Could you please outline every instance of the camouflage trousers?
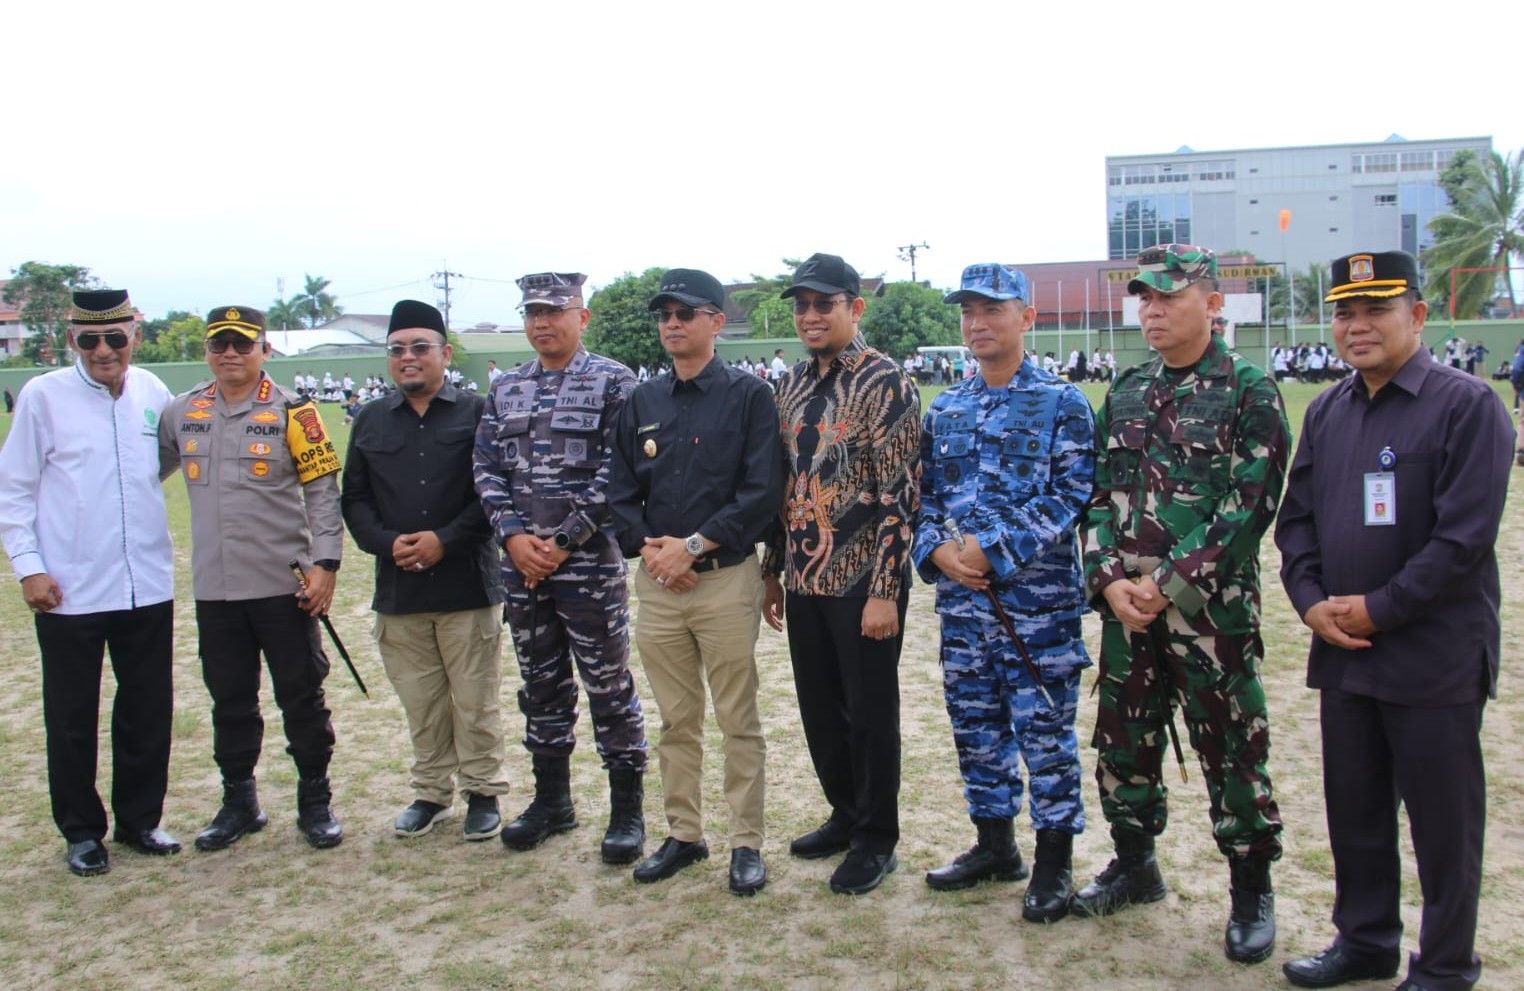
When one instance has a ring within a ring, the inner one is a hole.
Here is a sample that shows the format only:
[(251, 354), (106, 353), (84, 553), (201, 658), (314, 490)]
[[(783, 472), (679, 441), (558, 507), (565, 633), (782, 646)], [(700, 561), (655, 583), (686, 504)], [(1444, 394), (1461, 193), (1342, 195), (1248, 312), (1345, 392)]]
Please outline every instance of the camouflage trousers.
[(503, 568), (506, 594), (505, 612), (512, 631), (522, 682), (518, 695), (519, 707), (526, 717), (524, 745), (533, 755), (569, 756), (575, 745), (574, 727), (577, 720), (577, 689), (572, 670), (574, 661), (587, 695), (597, 750), (606, 768), (644, 770), (648, 756), (642, 709), (629, 666), (629, 625), (628, 592), (623, 569), (573, 557), (555, 574), (532, 590), (525, 587), (521, 575), (511, 567)]
[(1075, 722), (1081, 671), (1089, 665), (1078, 616), (1058, 620), (1021, 613), (1003, 598), (1003, 603), (1057, 706), (1051, 708), (1035, 687), (1029, 670), (983, 594), (961, 590), (938, 593), (942, 627), (941, 658), (945, 698), (971, 817), (1009, 819), (1019, 814), (1024, 788), (1020, 766), (1025, 763), (1030, 785), (1029, 814), (1034, 828), (1079, 834), (1085, 826)]
[(1267, 768), (1269, 740), (1267, 703), (1257, 670), (1264, 651), (1258, 633), (1201, 636), (1193, 632), (1173, 606), (1155, 624), (1153, 636), (1131, 635), (1117, 619), (1103, 619), (1098, 713), (1093, 743), (1098, 750), (1097, 777), (1104, 816), (1113, 826), (1159, 836), (1167, 825), (1167, 790), (1162, 781), (1162, 762), (1170, 749), (1154, 644), (1162, 639), (1171, 695), (1178, 704), (1208, 790), (1214, 839), (1224, 855), (1279, 858), (1281, 823)]

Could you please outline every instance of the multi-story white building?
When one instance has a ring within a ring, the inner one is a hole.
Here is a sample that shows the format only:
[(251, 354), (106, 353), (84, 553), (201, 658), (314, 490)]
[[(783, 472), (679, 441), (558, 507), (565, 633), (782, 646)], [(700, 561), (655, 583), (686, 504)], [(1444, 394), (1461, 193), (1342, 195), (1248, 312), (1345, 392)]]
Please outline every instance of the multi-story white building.
[[(1185, 147), (1172, 154), (1110, 156), (1106, 158), (1108, 258), (1122, 260), (1155, 243), (1188, 242), (1222, 251), (1243, 250), (1264, 261), (1285, 261), (1296, 271), (1360, 249), (1420, 252), (1434, 243), (1428, 222), (1450, 207), (1437, 179), (1458, 150), (1468, 149), (1481, 156), (1491, 153), (1491, 136), (1418, 141), (1392, 136), (1383, 142), (1202, 152)], [(1290, 221), (1282, 231), (1283, 210)]]

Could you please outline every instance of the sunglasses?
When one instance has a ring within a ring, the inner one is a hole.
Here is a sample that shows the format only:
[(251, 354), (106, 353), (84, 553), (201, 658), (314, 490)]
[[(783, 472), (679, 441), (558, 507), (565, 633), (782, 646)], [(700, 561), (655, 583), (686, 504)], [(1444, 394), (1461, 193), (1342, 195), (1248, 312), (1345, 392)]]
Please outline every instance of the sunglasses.
[(581, 302), (574, 302), (559, 306), (549, 304), (531, 303), (518, 306), (518, 313), (527, 320), (542, 316), (551, 317), (560, 312), (573, 309), (581, 309)]
[(126, 332), (117, 330), (104, 332), (76, 332), (75, 341), (80, 351), (88, 353), (96, 350), (100, 342), (104, 341), (111, 350), (120, 350), (128, 346), (129, 338)]
[(804, 315), (812, 309), (818, 314), (823, 315), (829, 314), (837, 304), (847, 302), (847, 300), (839, 298), (807, 300), (796, 297), (793, 301), (793, 312), (797, 315)]
[(258, 342), (240, 336), (231, 338), (216, 338), (208, 339), (205, 343), (206, 351), (213, 354), (221, 354), (226, 352), (230, 346), (239, 355), (247, 355), (253, 352)]
[(409, 354), (416, 357), (420, 357), (429, 353), (432, 349), (442, 347), (439, 342), (414, 342), (410, 344), (388, 344), (385, 349), (388, 356), (392, 358), (400, 358)]
[(685, 306), (671, 309), (652, 309), (650, 312), (658, 324), (663, 324), (675, 316), (681, 323), (690, 323), (699, 312), (708, 315), (716, 315), (719, 311), (707, 308), (697, 308)]

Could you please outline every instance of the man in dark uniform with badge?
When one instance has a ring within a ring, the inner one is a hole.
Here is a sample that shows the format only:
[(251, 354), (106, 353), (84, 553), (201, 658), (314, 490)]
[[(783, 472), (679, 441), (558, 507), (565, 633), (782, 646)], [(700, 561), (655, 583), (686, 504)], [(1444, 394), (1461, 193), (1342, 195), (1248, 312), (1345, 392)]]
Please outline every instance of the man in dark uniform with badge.
[[(214, 755), (223, 777), (223, 802), (214, 819), (195, 839), (199, 850), (222, 849), (268, 822), (257, 798), (254, 773), (264, 735), (259, 699), (260, 657), (263, 653), (298, 773), (298, 826), (311, 846), (325, 849), (342, 842), (342, 827), (332, 813), (328, 768), (335, 739), (322, 684), (330, 666), (321, 644), (317, 620), (331, 605), (343, 538), (338, 485), (340, 461), (313, 402), (281, 388), (261, 368), (270, 352), (263, 313), (248, 307), (224, 306), (208, 315), (205, 348), (214, 379), (172, 400), (160, 423), (160, 455), (165, 475), (181, 467), (191, 507), (192, 570), (203, 675), (213, 702)], [(294, 559), (305, 569), (305, 591), (299, 588), (288, 565)]]
[(784, 490), (776, 405), (766, 381), (728, 365), (715, 354), (715, 341), (725, 324), (723, 286), (709, 273), (688, 268), (666, 271), (650, 306), (674, 370), (639, 385), (618, 418), (609, 500), (623, 554), (642, 559), (635, 583), (640, 605), (636, 634), (642, 662), (663, 717), (658, 749), (669, 838), (633, 871), (635, 880), (650, 884), (708, 856), (700, 802), (706, 682), (724, 743), (724, 788), (731, 815), (729, 888), (738, 895), (755, 894), (767, 881), (761, 850), (764, 833), (765, 744), (758, 707), (755, 655), (763, 590), (755, 546), (775, 515)]
[(1157, 357), (1118, 376), (1098, 416), (1097, 436), (1103, 444), (1084, 526), (1086, 591), (1103, 620), (1095, 743), (1100, 801), (1110, 827), (1117, 856), (1072, 902), (1075, 914), (1097, 916), (1166, 896), (1153, 847), (1169, 819), (1161, 766), (1168, 738), (1184, 766), (1171, 709), (1178, 701), (1207, 786), (1214, 840), (1230, 865), (1230, 911), (1223, 951), (1234, 962), (1259, 963), (1272, 953), (1276, 933), (1270, 865), (1281, 856), (1281, 824), (1268, 770), (1268, 708), (1259, 673), (1261, 658), (1258, 543), (1275, 515), (1290, 447), (1290, 431), (1275, 381), (1211, 332), (1211, 320), (1223, 307), (1214, 253), (1194, 245), (1168, 244), (1143, 250), (1129, 292), (1139, 297), (1142, 334)]
[(585, 274), (546, 272), (519, 278), (526, 336), (539, 357), (499, 376), (488, 396), (475, 440), (474, 479), (487, 516), (505, 553), (503, 568), (507, 611), (523, 680), (518, 702), (526, 718), (524, 744), (531, 753), (536, 795), (528, 807), (502, 830), (501, 839), (509, 848), (525, 850), (577, 825), (569, 781), (577, 708), (574, 663), (586, 689), (597, 749), (610, 778), (611, 814), (600, 852), (605, 863), (628, 864), (640, 856), (644, 841), (642, 778), (648, 758), (643, 716), (629, 665), (628, 597), (625, 562), (613, 535), (605, 493), (615, 420), (636, 382), (632, 372), (616, 361), (585, 351), (580, 342), (591, 315), (581, 297)]
[(1396, 975), (1402, 934), (1398, 804), (1406, 805), (1424, 901), (1417, 953), (1411, 954), (1403, 991), (1456, 991), (1476, 986), (1482, 965), (1474, 952), (1486, 811), (1480, 731), (1485, 700), (1496, 695), (1500, 646), (1500, 580), (1495, 547), (1508, 484), (1514, 430), (1503, 402), (1484, 381), (1431, 359), (1421, 340), (1427, 312), (1414, 257), (1396, 250), (1353, 254), (1334, 261), (1327, 302), (1334, 303), (1332, 325), (1338, 356), (1356, 371), (1310, 403), (1276, 531), (1284, 586), (1294, 607), (1312, 632), (1307, 685), (1319, 690), (1326, 806), (1335, 873), (1334, 944), (1315, 956), (1288, 962), (1283, 971), (1294, 985), (1317, 988)]

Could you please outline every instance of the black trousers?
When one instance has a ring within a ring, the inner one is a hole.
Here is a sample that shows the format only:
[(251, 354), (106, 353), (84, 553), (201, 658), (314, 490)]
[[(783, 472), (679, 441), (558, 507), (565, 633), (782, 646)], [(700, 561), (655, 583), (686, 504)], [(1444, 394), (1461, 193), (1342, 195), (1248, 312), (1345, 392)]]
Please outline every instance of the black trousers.
[(1400, 951), (1398, 802), (1407, 807), (1423, 898), (1419, 950), (1409, 958), (1409, 976), (1433, 991), (1471, 988), (1479, 978), (1480, 962), (1474, 951), (1485, 825), (1485, 777), (1479, 737), (1484, 701), (1441, 707), (1402, 706), (1326, 688), (1321, 700), (1325, 796), (1336, 883), (1333, 917), (1340, 943), (1361, 954), (1391, 957)]
[(289, 752), (303, 778), (324, 777), (331, 758), (335, 737), (322, 686), (330, 665), (321, 644), (317, 620), (301, 610), (293, 595), (233, 601), (196, 600), (196, 612), (204, 680), (213, 701), (214, 757), (226, 782), (251, 779), (260, 754), (264, 724), (260, 710), (260, 653), (268, 666), (276, 702), (282, 713)]
[(803, 727), (812, 760), (835, 822), (850, 829), (853, 847), (875, 853), (891, 853), (899, 840), (898, 797), (900, 782), (900, 742), (898, 666), (908, 594), (908, 587), (898, 602), (901, 634), (889, 640), (864, 639), (860, 631), (865, 598), (817, 596), (787, 593), (785, 610), (792, 665)]
[(99, 706), (103, 656), (108, 647), (117, 687), (111, 723), (113, 765), (112, 806), (118, 829), (134, 832), (160, 825), (167, 786), (173, 703), (172, 676), (173, 603), (168, 601), (141, 608), (75, 615), (37, 613), (34, 622), (42, 659), (42, 689), (51, 803), (55, 823), (68, 843), (104, 838), (107, 826), (106, 812), (96, 788)]

